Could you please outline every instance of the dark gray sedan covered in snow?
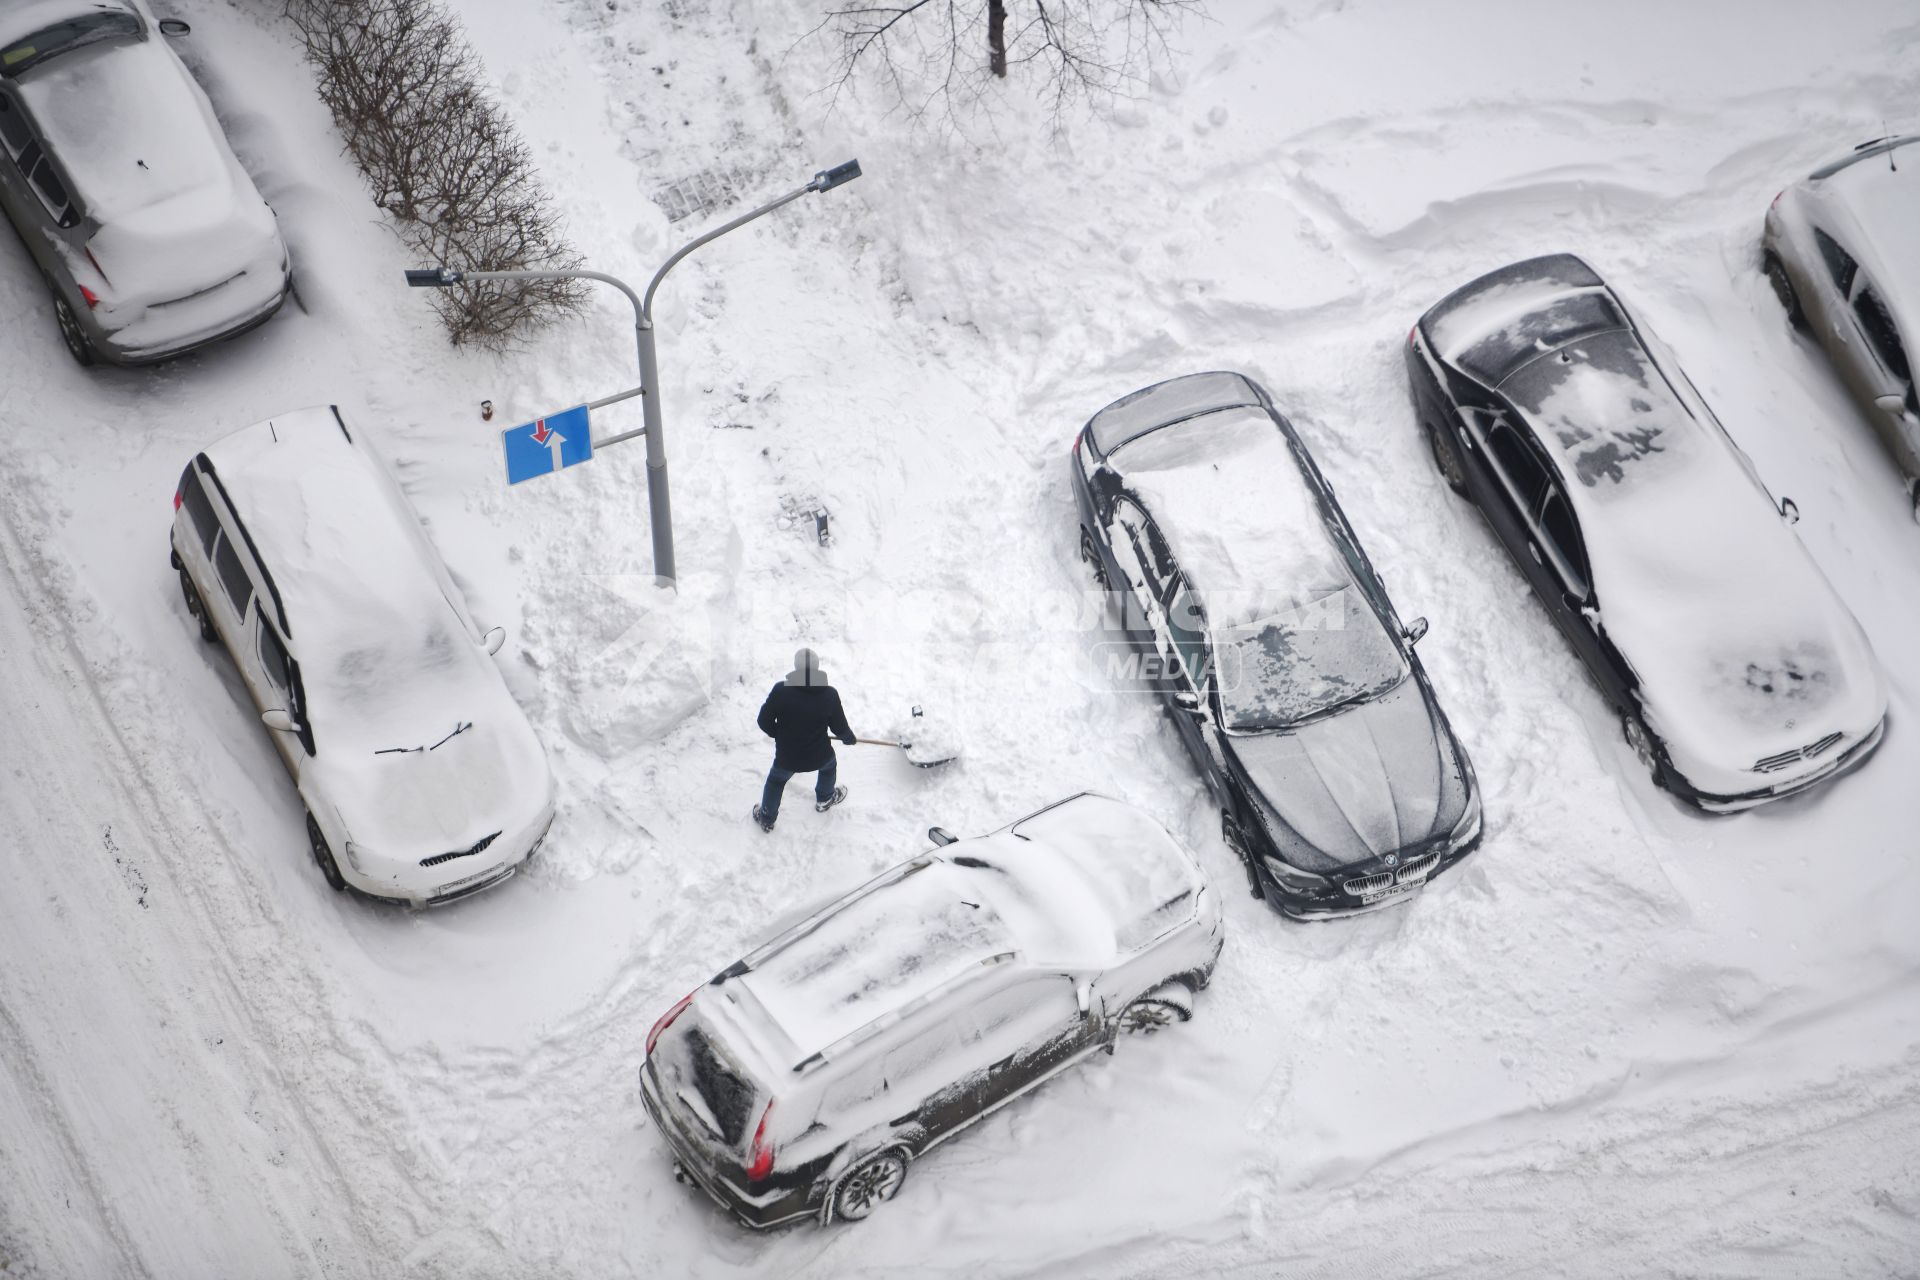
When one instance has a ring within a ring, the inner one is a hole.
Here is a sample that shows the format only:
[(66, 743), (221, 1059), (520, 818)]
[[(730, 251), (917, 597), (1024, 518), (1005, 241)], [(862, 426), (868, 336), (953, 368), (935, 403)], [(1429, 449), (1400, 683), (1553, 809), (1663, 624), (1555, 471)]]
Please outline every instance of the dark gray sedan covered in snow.
[(1427, 628), (1423, 619), (1403, 627), (1345, 516), (1298, 435), (1259, 386), (1238, 373), (1213, 372), (1172, 379), (1127, 396), (1095, 415), (1075, 440), (1072, 473), (1080, 520), (1080, 552), (1119, 606), (1125, 638), (1103, 648), (1103, 675), (1160, 697), (1222, 809), (1226, 838), (1245, 859), (1253, 892), (1291, 918), (1318, 918), (1355, 913), (1402, 899), (1466, 856), (1479, 841), (1481, 810), (1476, 779), (1412, 647)]

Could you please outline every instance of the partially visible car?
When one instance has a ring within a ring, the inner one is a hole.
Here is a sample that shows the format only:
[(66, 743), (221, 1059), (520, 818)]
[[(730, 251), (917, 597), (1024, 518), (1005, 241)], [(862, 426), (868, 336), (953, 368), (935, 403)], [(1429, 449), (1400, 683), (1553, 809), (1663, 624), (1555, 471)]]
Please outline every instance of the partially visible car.
[(1245, 864), (1252, 892), (1291, 919), (1327, 919), (1403, 903), (1478, 847), (1483, 821), (1478, 781), (1413, 648), (1428, 626), (1423, 618), (1404, 627), (1341, 507), (1299, 435), (1256, 382), (1236, 372), (1214, 371), (1167, 380), (1131, 394), (1095, 414), (1076, 437), (1071, 456), (1081, 555), (1118, 608), (1126, 646), (1141, 659), (1136, 687), (1157, 695), (1222, 811), (1223, 833)]
[(1903, 469), (1915, 518), (1920, 520), (1920, 398), (1912, 359), (1920, 352), (1920, 144), (1920, 136), (1894, 136), (1865, 142), (1780, 192), (1766, 215), (1762, 238), (1764, 268), (1789, 317), (1825, 349), (1860, 406)]
[(1865, 762), (1882, 740), (1888, 704), (1887, 683), (1863, 629), (1790, 528), (1798, 509), (1774, 498), (1665, 346), (1583, 260), (1563, 253), (1531, 259), (1491, 272), (1453, 292), (1423, 315), (1410, 334), (1407, 357), (1415, 417), (1446, 485), (1477, 507), (1619, 716), (1625, 738), (1657, 784), (1702, 809), (1728, 813), (1804, 791)]
[(1147, 815), (1118, 801), (1081, 793), (990, 834), (961, 841), (936, 827), (930, 834), (938, 847), (891, 869), (777, 935), (673, 1005), (649, 1031), (639, 1078), (645, 1108), (674, 1157), (677, 1173), (750, 1228), (800, 1221), (862, 1220), (899, 1190), (911, 1165), (960, 1131), (1125, 1034), (1149, 1034), (1191, 1017), (1194, 993), (1209, 983), (1224, 941), (1221, 904), (1193, 857)]
[(275, 217), (234, 155), (203, 91), (164, 38), (190, 30), (179, 20), (152, 22), (135, 0), (8, 0), (0, 9), (0, 204), (45, 279), (63, 342), (80, 364), (141, 365), (172, 358), (259, 325), (273, 315), (291, 290), (290, 262)]
[(543, 747), (491, 658), (505, 640), (503, 629), (480, 630), (399, 486), (363, 436), (357, 439), (336, 407), (297, 411), (247, 427), (212, 444), (186, 466), (175, 494), (169, 553), (186, 605), (204, 639), (225, 646), (305, 805), (309, 849), (328, 885), (420, 907), (448, 902), (500, 884), (524, 865), (543, 841), (555, 815), (555, 785)]

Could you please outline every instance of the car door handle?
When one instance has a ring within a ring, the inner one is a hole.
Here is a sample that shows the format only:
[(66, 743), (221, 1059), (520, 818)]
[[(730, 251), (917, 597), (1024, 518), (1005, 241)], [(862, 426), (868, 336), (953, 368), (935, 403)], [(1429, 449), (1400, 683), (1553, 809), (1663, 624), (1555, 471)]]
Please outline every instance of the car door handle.
[(1528, 548), (1533, 560), (1537, 564), (1544, 564), (1543, 555), (1539, 545), (1535, 542), (1529, 541)]

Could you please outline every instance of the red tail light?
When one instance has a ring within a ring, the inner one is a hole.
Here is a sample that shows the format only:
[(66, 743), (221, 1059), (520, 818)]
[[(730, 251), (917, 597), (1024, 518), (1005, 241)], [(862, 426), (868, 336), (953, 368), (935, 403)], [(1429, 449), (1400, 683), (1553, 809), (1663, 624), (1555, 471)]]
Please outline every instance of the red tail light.
[(1784, 189), (1775, 195), (1770, 207), (1777, 205), (1785, 193)]
[(746, 1172), (750, 1181), (758, 1182), (764, 1180), (772, 1172), (774, 1161), (774, 1148), (764, 1138), (774, 1103), (769, 1102), (760, 1119), (753, 1136)]
[(100, 299), (91, 289), (84, 285), (80, 285), (80, 291), (89, 309), (93, 309), (98, 306)]
[(173, 507), (176, 512), (181, 508), (183, 500), (183, 488), (176, 490), (173, 500)]
[(106, 274), (92, 253), (90, 247), (85, 250), (88, 260), (100, 275), (102, 279), (106, 281), (110, 284), (110, 279)]
[(690, 993), (674, 1005), (654, 1024), (647, 1037), (645, 1048), (647, 1056), (651, 1055), (660, 1036), (690, 1003), (694, 993)]

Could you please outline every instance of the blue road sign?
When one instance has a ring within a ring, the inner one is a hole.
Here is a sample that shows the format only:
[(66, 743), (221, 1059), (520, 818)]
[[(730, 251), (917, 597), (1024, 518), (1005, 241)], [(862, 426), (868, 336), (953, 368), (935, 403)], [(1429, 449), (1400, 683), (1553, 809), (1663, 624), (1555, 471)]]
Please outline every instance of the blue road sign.
[(502, 431), (508, 480), (511, 485), (590, 460), (592, 453), (588, 406), (582, 405)]

